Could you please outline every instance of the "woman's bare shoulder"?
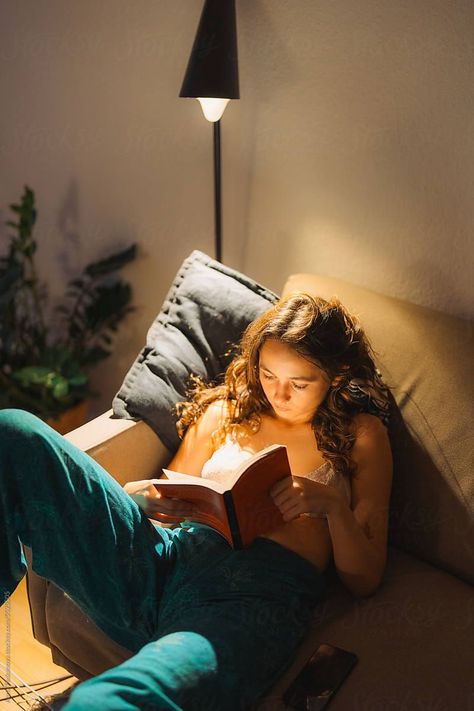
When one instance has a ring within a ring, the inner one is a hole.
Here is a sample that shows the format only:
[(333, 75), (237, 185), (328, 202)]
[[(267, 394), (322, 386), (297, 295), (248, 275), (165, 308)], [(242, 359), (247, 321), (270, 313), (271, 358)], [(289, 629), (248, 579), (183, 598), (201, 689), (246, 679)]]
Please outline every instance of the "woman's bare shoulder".
[(356, 437), (365, 436), (375, 436), (387, 433), (387, 430), (380, 418), (369, 413), (358, 413), (353, 419), (353, 429)]
[(226, 399), (217, 399), (211, 403), (201, 417), (203, 426), (208, 427), (213, 427), (217, 429), (223, 425), (225, 421), (232, 417), (233, 412), (234, 402)]
[(193, 424), (188, 427), (177, 452), (168, 467), (169, 469), (199, 476), (205, 462), (212, 456), (214, 449), (212, 436), (219, 428), (224, 420), (227, 406), (224, 400), (217, 400), (212, 402)]
[(351, 457), (357, 466), (359, 476), (362, 471), (368, 468), (383, 469), (391, 472), (391, 447), (387, 429), (379, 418), (368, 413), (360, 413), (355, 417), (353, 422), (355, 435), (355, 440), (351, 455)]

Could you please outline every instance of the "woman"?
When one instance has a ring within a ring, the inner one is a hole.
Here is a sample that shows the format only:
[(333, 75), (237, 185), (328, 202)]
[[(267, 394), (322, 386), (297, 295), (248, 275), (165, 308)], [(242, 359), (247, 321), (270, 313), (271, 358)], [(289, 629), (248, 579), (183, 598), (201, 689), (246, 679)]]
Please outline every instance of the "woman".
[(186, 473), (223, 479), (251, 454), (273, 443), (286, 444), (292, 476), (275, 484), (270, 492), (286, 523), (266, 533), (244, 550), (232, 550), (221, 536), (208, 527), (193, 523), (191, 504), (158, 496), (152, 481), (132, 482), (122, 490), (96, 463), (31, 416), (14, 410), (2, 418), (2, 474), (6, 471), (5, 520), (6, 555), (1, 555), (0, 581), (8, 592), (25, 570), (18, 552), (18, 538), (33, 549), (33, 569), (62, 586), (104, 631), (135, 654), (124, 663), (76, 687), (64, 709), (72, 711), (94, 708), (117, 711), (144, 709), (245, 709), (266, 692), (290, 663), (310, 623), (312, 610), (325, 594), (325, 570), (332, 557), (341, 581), (357, 596), (371, 595), (380, 583), (385, 565), (392, 462), (386, 427), (387, 393), (376, 370), (369, 344), (357, 322), (337, 300), (326, 301), (301, 293), (282, 300), (249, 325), (221, 386), (207, 387), (199, 381), (190, 401), (179, 405), (181, 444), (169, 467)]

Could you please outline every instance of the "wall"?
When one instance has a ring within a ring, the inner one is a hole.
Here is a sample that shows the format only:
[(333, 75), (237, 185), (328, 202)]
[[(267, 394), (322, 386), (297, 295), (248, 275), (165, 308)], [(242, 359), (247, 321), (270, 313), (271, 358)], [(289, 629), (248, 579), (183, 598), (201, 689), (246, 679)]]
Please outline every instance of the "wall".
[[(35, 190), (39, 215), (35, 231), (39, 246), (37, 257), (39, 273), (49, 288), (52, 304), (61, 301), (66, 281), (77, 274), (80, 266), (137, 241), (141, 253), (137, 261), (125, 269), (124, 276), (133, 283), (136, 313), (119, 327), (114, 354), (94, 371), (93, 382), (102, 395), (94, 405), (94, 412), (106, 409), (135, 356), (181, 262), (194, 248), (213, 254), (213, 199), (212, 126), (204, 118), (197, 101), (178, 96), (202, 7), (202, 0), (138, 0), (84, 0), (80, 2), (3, 0), (0, 4), (0, 94), (2, 101), (0, 121), (0, 253), (5, 251), (8, 231), (2, 226), (10, 216), (8, 205), (19, 200), (25, 183)], [(227, 128), (223, 126), (223, 168), (227, 170), (224, 199), (227, 247), (223, 258), (239, 269), (243, 264), (242, 235), (238, 217), (244, 210), (242, 203), (248, 199), (241, 173), (247, 163), (243, 135), (245, 120), (235, 129), (234, 144), (225, 141)]]
[(277, 290), (281, 288), (284, 273), (316, 271), (463, 317), (473, 313), (474, 215), (474, 4), (469, 0), (363, 0), (338, 2), (309, 0), (240, 0), (242, 73), (242, 103), (253, 116), (250, 163), (251, 179), (246, 218), (246, 269)]
[[(237, 0), (241, 99), (229, 105), (222, 121), (224, 230), (224, 260), (279, 292), (289, 272), (319, 271), (461, 316), (471, 313), (474, 147), (472, 78), (474, 7), (470, 0), (397, 1)], [(10, 217), (7, 205), (19, 199), (24, 183), (35, 189), (39, 211), (37, 227), (39, 272), (48, 285), (53, 302), (62, 298), (65, 283), (81, 265), (137, 241), (141, 256), (124, 274), (133, 283), (136, 314), (120, 327), (113, 356), (98, 367), (92, 378), (101, 395), (93, 411), (105, 410), (135, 355), (181, 261), (195, 248), (213, 254), (212, 130), (195, 101), (177, 98), (202, 6), (202, 0), (85, 0), (80, 2), (0, 0), (0, 96), (0, 224)], [(7, 231), (0, 227), (0, 249), (5, 250)]]

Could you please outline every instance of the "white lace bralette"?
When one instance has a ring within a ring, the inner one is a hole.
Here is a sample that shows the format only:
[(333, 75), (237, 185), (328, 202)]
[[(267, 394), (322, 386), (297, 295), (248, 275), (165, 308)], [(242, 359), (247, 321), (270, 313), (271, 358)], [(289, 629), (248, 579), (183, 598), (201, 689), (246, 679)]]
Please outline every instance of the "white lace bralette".
[[(225, 441), (211, 456), (202, 467), (201, 476), (231, 486), (235, 480), (234, 472), (238, 466), (251, 457), (253, 453), (243, 449), (235, 439), (228, 435)], [(348, 479), (342, 475), (336, 473), (329, 462), (325, 462), (314, 470), (302, 476), (339, 489), (346, 499), (350, 507), (351, 501), (351, 488)], [(327, 518), (325, 513), (309, 513), (303, 515), (318, 518)]]

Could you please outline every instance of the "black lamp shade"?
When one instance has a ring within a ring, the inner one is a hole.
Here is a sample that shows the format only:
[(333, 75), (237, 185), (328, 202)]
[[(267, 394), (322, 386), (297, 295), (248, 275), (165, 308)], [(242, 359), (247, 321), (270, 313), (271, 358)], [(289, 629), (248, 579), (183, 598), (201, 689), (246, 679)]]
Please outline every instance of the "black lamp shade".
[(206, 0), (204, 5), (179, 97), (206, 97), (236, 99), (240, 98), (239, 87), (235, 0)]

